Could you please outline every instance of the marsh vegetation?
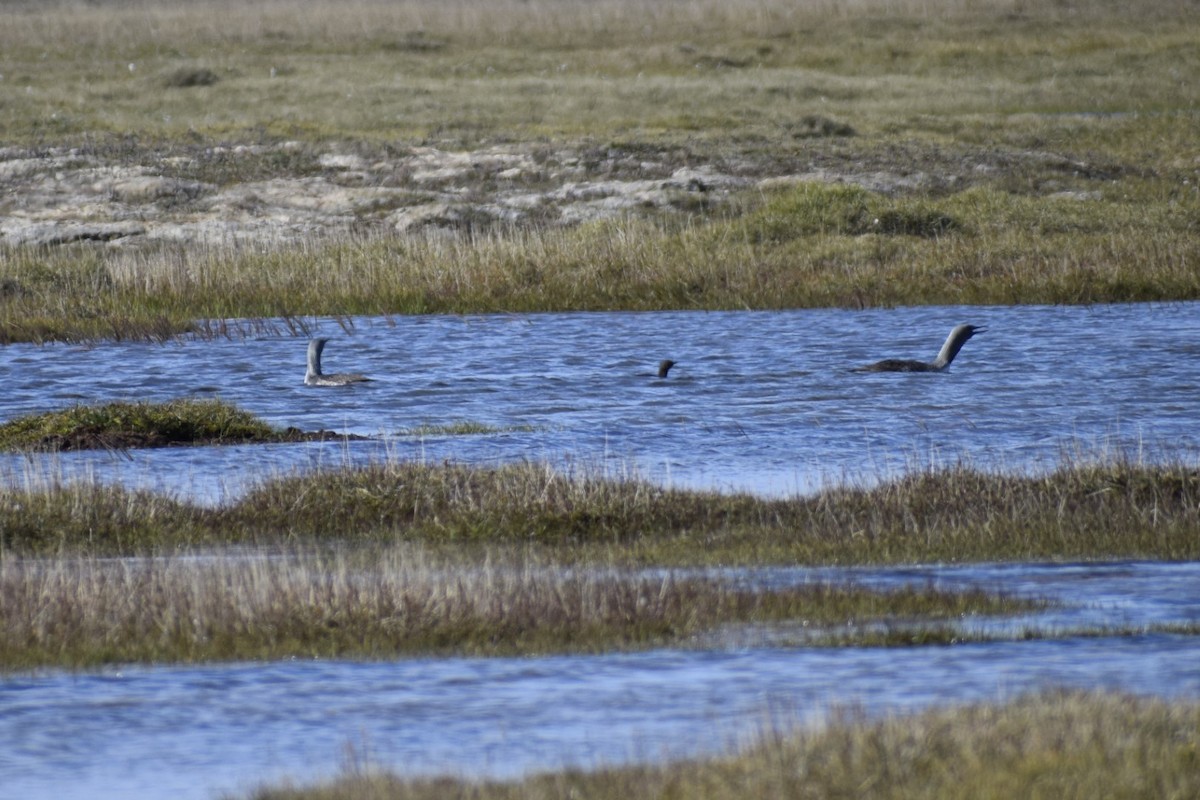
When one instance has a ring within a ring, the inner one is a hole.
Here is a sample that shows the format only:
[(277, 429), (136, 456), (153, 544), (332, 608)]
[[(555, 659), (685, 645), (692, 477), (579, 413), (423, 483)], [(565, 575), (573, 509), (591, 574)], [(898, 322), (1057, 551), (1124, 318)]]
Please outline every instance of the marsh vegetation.
[(97, 406), (77, 405), (67, 409), (22, 417), (0, 424), (0, 450), (49, 451), (99, 449), (119, 450), (132, 448), (310, 441), (345, 437), (330, 431), (305, 432), (294, 429), (279, 430), (248, 413), (220, 400), (180, 399), (164, 403), (136, 402), (115, 402)]
[[(8, 2), (0, 12), (0, 343), (237, 336), (271, 320), (302, 336), (306, 317), (449, 312), (1111, 302), (1200, 298), (1199, 21), (1189, 1), (1060, 3), (863, 1), (858, 3), (578, 0), (555, 2), (133, 2)], [(928, 593), (884, 597), (851, 589), (749, 594), (705, 581), (612, 577), (630, 566), (1200, 557), (1200, 479), (1190, 466), (1115, 461), (1016, 477), (960, 467), (784, 500), (669, 489), (522, 464), (492, 469), (406, 463), (266, 479), (244, 499), (210, 508), (158, 493), (85, 483), (0, 488), (4, 668), (152, 660), (588, 650), (682, 642), (722, 624), (856, 614), (868, 619), (1008, 611), (999, 598)], [(1112, 696), (1042, 695), (997, 707), (938, 710), (895, 721), (852, 720), (816, 734), (772, 739), (726, 760), (535, 777), (517, 784), (426, 783), (362, 774), (311, 792), (262, 791), (265, 797), (618, 796), (1027, 796), (1036, 793), (1195, 795), (1196, 707)], [(130, 446), (159, 441), (62, 433), (97, 422), (89, 416), (24, 431), (16, 447)], [(216, 431), (183, 435), (218, 441), (258, 435), (220, 410)], [(138, 409), (111, 408), (115, 429), (138, 430)]]
[[(849, 586), (811, 585), (775, 590), (733, 587), (718, 579), (629, 572), (597, 565), (570, 569), (534, 557), (515, 558), (500, 551), (467, 556), (412, 547), (328, 552), (233, 553), (129, 560), (70, 559), (53, 562), (9, 558), (0, 563), (0, 597), (6, 610), (0, 629), (0, 671), (49, 666), (87, 667), (110, 663), (219, 661), (300, 658), (393, 658), (416, 655), (528, 655), (569, 652), (607, 652), (689, 644), (728, 625), (787, 623), (803, 627), (806, 641), (830, 643), (821, 631), (844, 631), (836, 643), (927, 644), (962, 640), (952, 624), (968, 616), (1015, 614), (1040, 608), (1039, 602), (977, 592), (945, 592), (930, 588), (883, 592)], [(908, 625), (915, 618), (944, 627)], [(856, 632), (857, 626), (886, 625)]]
[[(123, 661), (468, 653), (480, 654), (617, 649), (687, 643), (729, 624), (811, 623), (804, 644), (934, 644), (963, 640), (963, 631), (948, 622), (963, 615), (1028, 612), (1030, 603), (975, 593), (882, 593), (845, 586), (776, 591), (733, 587), (715, 578), (646, 577), (642, 567), (786, 564), (866, 564), (1105, 558), (1189, 559), (1197, 557), (1200, 476), (1192, 467), (1112, 461), (1068, 466), (1045, 476), (1010, 476), (961, 467), (915, 473), (872, 487), (833, 487), (811, 496), (772, 499), (727, 492), (687, 490), (533, 462), (493, 467), (389, 461), (263, 479), (235, 499), (211, 506), (157, 492), (85, 480), (0, 487), (0, 583), (7, 613), (0, 641), (0, 663), (16, 668), (48, 664), (79, 665)], [(41, 447), (49, 431), (63, 440), (168, 436), (162, 429), (206, 424), (227, 439), (244, 428), (279, 434), (227, 404), (208, 401), (76, 409), (9, 424)], [(830, 621), (863, 620), (886, 627), (826, 627)], [(102, 432), (93, 417), (119, 429)]]
[(1200, 199), (1195, 136), (1197, 22), (1186, 3), (1092, 3), (1069, 10), (1009, 3), (815, 5), (670, 2), (650, 12), (618, 0), (580, 4), (388, 4), (365, 1), (336, 7), (320, 3), (59, 6), (4, 9), (0, 35), (9, 73), (1, 84), (6, 190), (6, 257), (0, 271), (0, 341), (169, 336), (197, 329), (197, 320), (474, 311), (761, 308), (949, 303), (1075, 303), (1200, 297), (1195, 220)]
[(1042, 477), (995, 474), (963, 467), (917, 472), (870, 488), (834, 487), (811, 496), (771, 499), (752, 495), (666, 488), (654, 483), (566, 473), (544, 464), (528, 463), (494, 467), (396, 462), (267, 479), (236, 500), (212, 508), (151, 491), (87, 482), (0, 488), (0, 551), (13, 554), (85, 553), (95, 555), (141, 554), (220, 545), (274, 546), (282, 542), (385, 544), (415, 542), (460, 546), (495, 545), (545, 548), (562, 562), (616, 559), (625, 563), (686, 565), (778, 563), (829, 564), (1128, 558), (1179, 560), (1200, 558), (1200, 474), (1192, 467), (1118, 462), (1066, 466)]

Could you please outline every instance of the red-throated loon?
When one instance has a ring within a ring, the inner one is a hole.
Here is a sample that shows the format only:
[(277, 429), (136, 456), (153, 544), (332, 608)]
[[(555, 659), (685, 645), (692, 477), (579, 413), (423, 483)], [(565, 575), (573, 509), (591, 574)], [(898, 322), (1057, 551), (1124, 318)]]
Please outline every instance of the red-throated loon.
[(355, 373), (341, 373), (326, 375), (322, 373), (321, 364), (321, 354), (328, 340), (324, 338), (310, 340), (307, 353), (307, 369), (304, 381), (306, 385), (315, 386), (340, 386), (358, 382), (369, 381), (370, 379), (363, 375)]
[(935, 361), (931, 362), (903, 359), (888, 359), (855, 369), (864, 372), (941, 372), (949, 366), (965, 343), (976, 334), (987, 330), (972, 325), (964, 324), (956, 327), (950, 332)]

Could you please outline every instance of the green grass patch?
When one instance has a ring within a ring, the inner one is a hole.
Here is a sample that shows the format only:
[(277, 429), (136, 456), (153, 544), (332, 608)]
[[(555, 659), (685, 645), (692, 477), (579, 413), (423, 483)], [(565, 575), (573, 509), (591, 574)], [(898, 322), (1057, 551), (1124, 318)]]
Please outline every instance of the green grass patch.
[[(856, 131), (924, 131), (954, 121), (1032, 113), (1159, 112), (1194, 108), (1197, 22), (1187, 2), (1091, 2), (1086, 7), (1028, 6), (1015, 10), (1009, 2), (942, 4), (873, 1), (854, 7), (698, 0), (648, 10), (627, 0), (576, 1), (535, 8), (513, 1), (479, 6), (466, 3), (284, 2), (246, 8), (209, 0), (188, 4), (6, 6), (0, 14), (0, 47), (7, 56), (0, 130), (6, 141), (33, 142), (136, 131), (151, 137), (217, 136), (258, 131), (293, 137), (374, 140), (443, 140), (470, 147), (501, 135), (522, 140), (591, 136), (601, 141), (632, 135), (742, 142), (788, 130), (814, 115), (842, 118)], [(185, 80), (186, 89), (161, 93), (164, 76), (197, 76), (207, 71), (222, 77), (218, 82)]]
[(853, 647), (888, 647), (947, 646), (986, 642), (1135, 637), (1151, 635), (1200, 636), (1200, 624), (1173, 624), (1105, 627), (1099, 628), (1050, 628), (1033, 624), (1008, 632), (966, 630), (960, 625), (941, 622), (935, 618), (931, 621), (911, 621), (897, 623), (890, 620), (864, 629), (819, 629), (796, 636), (785, 628), (781, 634), (772, 634), (771, 642), (782, 646)]
[(336, 435), (329, 432), (305, 433), (294, 429), (278, 430), (248, 413), (220, 400), (179, 399), (161, 403), (145, 402), (115, 402), (99, 406), (80, 405), (62, 410), (21, 417), (0, 425), (0, 450), (35, 450), (48, 451), (98, 449), (120, 449), (193, 445), (215, 445), (301, 441), (313, 438), (331, 438)]
[[(303, 432), (293, 428), (277, 429), (248, 413), (220, 400), (178, 399), (165, 402), (115, 402), (98, 406), (79, 405), (66, 409), (20, 417), (0, 425), (0, 450), (49, 451), (100, 449), (121, 449), (174, 446), (294, 442), (340, 438), (362, 438), (328, 431)], [(498, 427), (467, 419), (445, 424), (426, 424), (397, 431), (395, 435), (413, 437), (488, 435), (532, 430), (526, 426)]]

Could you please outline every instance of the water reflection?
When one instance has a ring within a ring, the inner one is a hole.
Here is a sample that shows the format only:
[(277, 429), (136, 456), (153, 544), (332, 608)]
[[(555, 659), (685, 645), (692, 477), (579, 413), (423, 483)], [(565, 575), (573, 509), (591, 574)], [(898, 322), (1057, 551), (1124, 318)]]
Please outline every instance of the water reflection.
[[(375, 442), (276, 447), (202, 448), (111, 454), (66, 455), (33, 464), (8, 456), (0, 467), (9, 482), (37, 473), (84, 472), (214, 500), (241, 492), (245, 481), (273, 473), (379, 458), (453, 459), (481, 463), (526, 459), (585, 464), (619, 473), (632, 471), (680, 485), (743, 489), (772, 494), (809, 491), (831, 482), (875, 480), (915, 466), (959, 460), (1006, 469), (1046, 469), (1077, 450), (1125, 450), (1153, 458), (1196, 452), (1200, 398), (1200, 304), (1182, 303), (1091, 307), (964, 307), (853, 311), (610, 313), (356, 319), (352, 337), (327, 322), (318, 331), (335, 337), (327, 369), (370, 373), (373, 383), (335, 390), (303, 386), (306, 341), (278, 336), (158, 345), (118, 343), (93, 347), (12, 345), (0, 351), (4, 368), (21, 376), (0, 399), (0, 419), (81, 402), (216, 394), (280, 426), (327, 428), (380, 437)], [(967, 321), (986, 326), (945, 374), (858, 374), (849, 369), (889, 356), (932, 359), (950, 326)], [(398, 435), (422, 425), (442, 425), (465, 420), (493, 427), (486, 435)], [(666, 356), (678, 362), (667, 380), (656, 379), (657, 363)]]

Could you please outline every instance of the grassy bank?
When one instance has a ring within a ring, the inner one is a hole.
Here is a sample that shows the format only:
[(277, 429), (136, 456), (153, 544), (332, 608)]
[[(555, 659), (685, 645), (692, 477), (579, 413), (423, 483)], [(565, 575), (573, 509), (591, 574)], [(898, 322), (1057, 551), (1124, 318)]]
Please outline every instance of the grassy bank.
[(134, 131), (150, 140), (244, 133), (381, 142), (442, 140), (469, 149), (489, 140), (632, 139), (723, 145), (756, 137), (744, 147), (827, 132), (804, 121), (814, 111), (844, 119), (853, 129), (993, 139), (1045, 130), (1026, 118), (997, 133), (995, 122), (1020, 114), (1171, 112), (1195, 107), (1196, 19), (1188, 2), (1095, 2), (1067, 8), (998, 0), (937, 2), (870, 0), (853, 4), (681, 0), (647, 6), (626, 0), (470, 3), (281, 0), (249, 6), (227, 0), (179, 4), (109, 0), (99, 3), (8, 3), (0, 14), (0, 45), (7, 57), (0, 131), (7, 141), (36, 143)]
[[(102, 663), (310, 657), (383, 657), (419, 654), (497, 654), (601, 650), (687, 644), (733, 624), (803, 623), (806, 644), (938, 644), (963, 638), (953, 620), (965, 614), (1020, 613), (1031, 606), (1005, 598), (927, 590), (882, 594), (849, 587), (810, 586), (774, 591), (742, 590), (717, 580), (642, 575), (625, 569), (634, 565), (827, 564), (1102, 558), (1200, 558), (1200, 473), (1185, 467), (1114, 462), (1070, 465), (1042, 478), (998, 475), (962, 468), (912, 474), (873, 488), (831, 488), (813, 496), (784, 499), (673, 489), (633, 479), (611, 479), (528, 463), (491, 468), (396, 462), (266, 479), (239, 498), (214, 507), (195, 504), (163, 494), (85, 482), (0, 489), (0, 667), (87, 666)], [(82, 408), (17, 420), (1, 428), (17, 446), (48, 447), (49, 443), (178, 439), (172, 431), (203, 428), (222, 441), (243, 438), (262, 424), (220, 402), (187, 402)]]
[(912, 475), (871, 489), (835, 488), (811, 497), (780, 499), (669, 489), (637, 481), (566, 475), (537, 463), (484, 468), (397, 462), (265, 481), (240, 499), (211, 508), (156, 493), (87, 483), (0, 490), (0, 597), (7, 611), (0, 625), (0, 665), (17, 670), (41, 665), (82, 666), (111, 662), (306, 657), (384, 657), (433, 653), (502, 654), (681, 646), (734, 624), (804, 623), (801, 644), (924, 645), (963, 640), (954, 620), (965, 614), (1023, 613), (1030, 605), (1001, 597), (922, 590), (882, 594), (851, 587), (810, 586), (772, 591), (744, 590), (721, 580), (629, 572), (636, 565), (830, 564), (1129, 558), (1194, 559), (1200, 555), (1200, 474), (1190, 468), (1119, 463), (1070, 466), (1043, 477), (996, 476), (962, 468)]
[(135, 254), (74, 248), (50, 252), (22, 248), (2, 267), (11, 290), (0, 295), (7, 313), (0, 324), (0, 341), (106, 338), (160, 338), (176, 333), (215, 334), (194, 320), (317, 315), (560, 310), (771, 308), (936, 304), (1082, 303), (1200, 298), (1200, 238), (1195, 235), (1200, 198), (1149, 202), (1141, 195), (1092, 199), (1019, 197), (995, 187), (980, 187), (943, 198), (890, 198), (862, 188), (802, 183), (747, 196), (738, 205), (692, 221), (623, 219), (561, 230), (510, 231), (446, 241), (422, 237), (345, 239), (305, 248), (246, 253), (236, 248)]
[[(276, 2), (251, 6), (212, 0), (188, 4), (127, 3), (18, 5), (0, 10), (0, 49), (7, 59), (0, 87), (0, 136), (17, 148), (0, 173), (0, 214), (24, 215), (30, 175), (63, 174), (46, 219), (62, 218), (63, 192), (111, 179), (111, 190), (79, 211), (82, 222), (213, 219), (217, 225), (298, 213), (343, 190), (379, 190), (328, 212), (342, 220), (336, 234), (195, 243), (173, 234), (142, 246), (87, 243), (9, 248), (0, 264), (0, 342), (166, 337), (186, 331), (213, 332), (196, 321), (317, 315), (589, 309), (689, 309), (968, 303), (1081, 303), (1200, 298), (1200, 179), (1195, 110), (1200, 104), (1200, 23), (1187, 2), (1095, 2), (1070, 7), (991, 0), (936, 4), (866, 0), (854, 5), (684, 0), (647, 7), (622, 0), (528, 4)], [(736, 181), (730, 192), (701, 180), (593, 221), (566, 222), (559, 214), (564, 194), (593, 192), (600, 201), (618, 184), (644, 182), (650, 192), (680, 168), (709, 170)], [(391, 214), (449, 204), (459, 208), (431, 234), (394, 228)], [(276, 209), (265, 200), (281, 181), (324, 181), (321, 191)], [(461, 157), (443, 178), (413, 155), (435, 151)], [(137, 189), (142, 176), (167, 181)], [(339, 157), (363, 166), (338, 170)]]
[(11, 554), (131, 554), (233, 544), (272, 546), (284, 542), (390, 543), (409, 541), (452, 546), (480, 544), (543, 548), (559, 561), (595, 559), (654, 564), (854, 563), (1119, 558), (1196, 559), (1200, 554), (1200, 473), (1189, 467), (1117, 463), (1069, 465), (1040, 477), (989, 474), (964, 467), (909, 475), (873, 488), (833, 488), (810, 497), (780, 499), (665, 488), (640, 481), (566, 475), (538, 463), (486, 468), (397, 462), (265, 481), (240, 499), (217, 507), (202, 507), (157, 493), (83, 483), (0, 490), (0, 548)]
[(928, 798), (991, 798), (995, 800), (1060, 797), (1190, 797), (1200, 793), (1200, 706), (1120, 695), (1070, 692), (1026, 696), (1005, 704), (985, 704), (874, 721), (849, 715), (811, 733), (771, 736), (733, 756), (655, 766), (560, 772), (508, 783), (455, 780), (412, 780), (364, 771), (323, 786), (304, 788), (264, 788), (250, 795), (256, 800), (421, 800), (425, 798), (522, 799), (561, 797), (636, 800), (640, 798), (686, 797), (719, 800), (738, 798)]
[[(687, 645), (699, 636), (716, 637), (725, 625), (788, 623), (802, 627), (806, 643), (907, 645), (944, 643), (964, 636), (953, 624), (966, 616), (1022, 613), (1038, 607), (1037, 603), (978, 592), (954, 593), (927, 588), (884, 593), (851, 586), (808, 585), (774, 590), (739, 588), (715, 579), (638, 574), (600, 566), (567, 569), (533, 558), (510, 558), (499, 552), (449, 556), (420, 548), (407, 547), (320, 553), (227, 554), (130, 560), (5, 560), (0, 563), (0, 671), (50, 666), (79, 668), (108, 663), (321, 658), (392, 658), (417, 655), (528, 655), (552, 652), (601, 652)], [(819, 632), (832, 627), (841, 634), (823, 640)]]

